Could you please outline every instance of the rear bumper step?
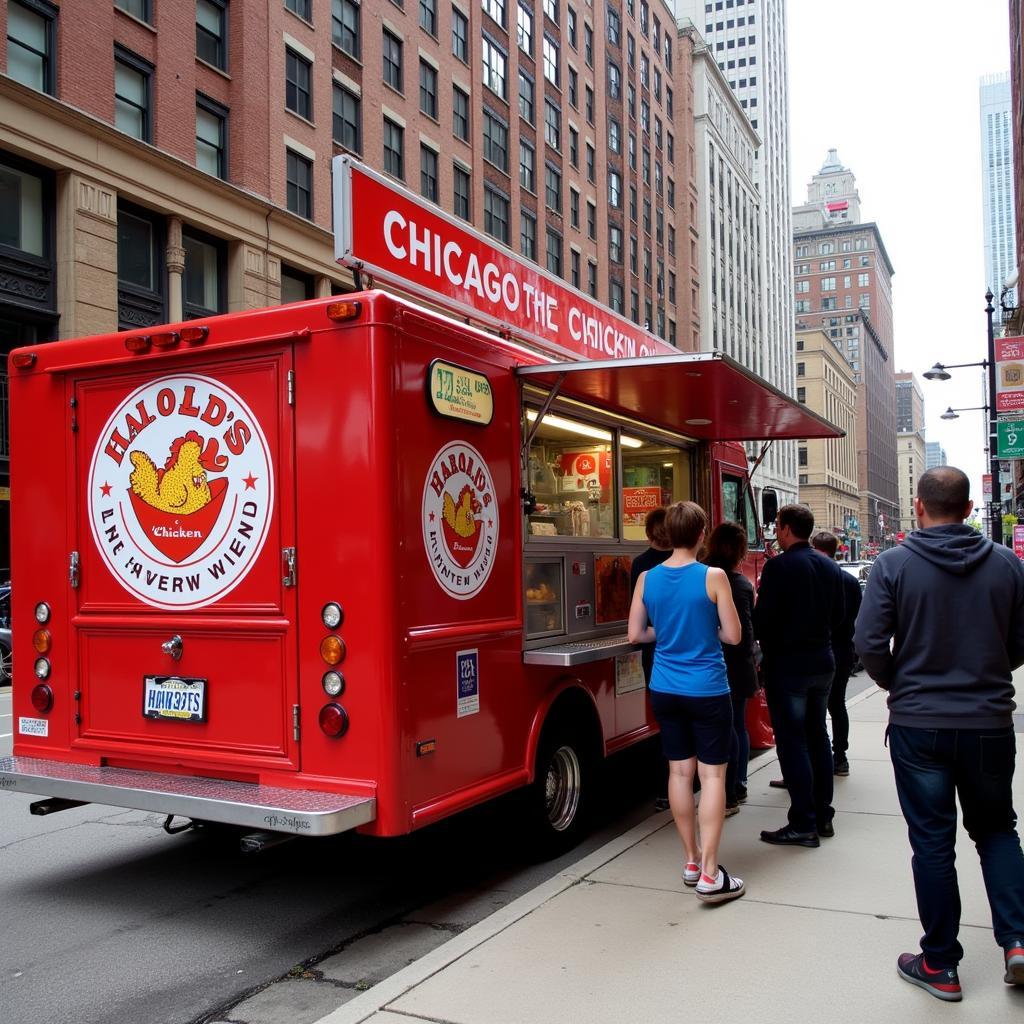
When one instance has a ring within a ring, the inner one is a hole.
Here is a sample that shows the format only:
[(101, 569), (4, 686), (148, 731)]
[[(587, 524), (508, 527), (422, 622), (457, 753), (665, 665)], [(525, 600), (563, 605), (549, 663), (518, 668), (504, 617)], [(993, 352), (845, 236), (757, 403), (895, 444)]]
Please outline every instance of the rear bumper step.
[(298, 789), (291, 789), (184, 775), (74, 764), (26, 757), (0, 757), (0, 792), (28, 793), (81, 802), (109, 805), (265, 830), (312, 836), (333, 835), (372, 821), (376, 815), (376, 798)]

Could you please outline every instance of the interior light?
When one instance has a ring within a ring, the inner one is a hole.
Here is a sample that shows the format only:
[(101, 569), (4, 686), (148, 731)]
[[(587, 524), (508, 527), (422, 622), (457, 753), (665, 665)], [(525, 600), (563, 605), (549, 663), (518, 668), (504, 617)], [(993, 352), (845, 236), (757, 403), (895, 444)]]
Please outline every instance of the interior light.
[(624, 435), (621, 435), (620, 439), (623, 447), (634, 448), (640, 448), (646, 445), (644, 441)]
[[(548, 413), (543, 420), (544, 425), (574, 433), (583, 436), (610, 442), (612, 438), (610, 431), (605, 430)], [(527, 409), (527, 419), (534, 422), (538, 415), (535, 410)]]

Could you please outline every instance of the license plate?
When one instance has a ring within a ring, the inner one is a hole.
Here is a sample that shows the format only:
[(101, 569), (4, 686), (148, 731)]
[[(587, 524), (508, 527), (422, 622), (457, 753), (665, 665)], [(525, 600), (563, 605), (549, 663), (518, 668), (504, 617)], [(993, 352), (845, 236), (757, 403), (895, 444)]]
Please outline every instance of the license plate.
[(206, 679), (190, 677), (170, 676), (144, 676), (143, 717), (154, 719), (193, 722), (205, 722), (205, 695)]

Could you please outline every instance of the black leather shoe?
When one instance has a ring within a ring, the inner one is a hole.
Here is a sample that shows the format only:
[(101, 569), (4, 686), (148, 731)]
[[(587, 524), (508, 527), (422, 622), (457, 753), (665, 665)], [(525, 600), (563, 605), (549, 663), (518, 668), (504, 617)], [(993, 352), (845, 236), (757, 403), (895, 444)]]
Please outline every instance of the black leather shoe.
[(670, 809), (670, 804), (667, 796), (660, 796), (655, 798), (654, 805), (657, 812), (665, 811)]
[(765, 830), (760, 833), (761, 840), (772, 845), (802, 846), (812, 848), (821, 846), (817, 832), (798, 832), (790, 826), (786, 826), (775, 831), (769, 831)]
[(821, 838), (833, 838), (835, 834), (834, 826), (832, 821), (821, 823), (817, 828), (817, 835)]

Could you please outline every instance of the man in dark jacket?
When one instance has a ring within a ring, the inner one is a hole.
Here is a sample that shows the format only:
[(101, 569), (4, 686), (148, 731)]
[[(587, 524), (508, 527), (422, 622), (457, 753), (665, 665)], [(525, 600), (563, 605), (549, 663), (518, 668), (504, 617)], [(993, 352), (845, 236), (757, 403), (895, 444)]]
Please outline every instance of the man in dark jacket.
[(972, 511), (967, 476), (954, 467), (939, 467), (921, 475), (914, 506), (919, 528), (901, 545), (880, 555), (873, 566), (857, 622), (855, 644), (868, 673), (890, 695), (888, 740), (898, 795), (908, 829), (919, 914), (924, 928), (920, 953), (899, 956), (899, 976), (946, 1001), (962, 999), (957, 967), (964, 951), (957, 940), (961, 907), (955, 867), (956, 800), (959, 796), (965, 827), (978, 849), (997, 941), (1004, 950), (1005, 982), (1024, 986), (1024, 863), (1011, 796), (1015, 754), (1012, 670), (1024, 663), (1024, 569), (1013, 552), (982, 537), (962, 522)]
[(833, 837), (833, 758), (826, 725), (826, 711), (835, 665), (831, 644), (832, 631), (841, 623), (844, 611), (841, 571), (833, 561), (823, 558), (807, 544), (814, 525), (813, 515), (807, 506), (791, 504), (779, 509), (776, 530), (777, 540), (784, 553), (764, 564), (754, 614), (755, 633), (762, 649), (765, 688), (781, 766), (790, 796), (789, 825), (774, 831), (761, 831), (761, 840), (776, 845), (820, 846), (819, 836)]
[[(832, 723), (832, 743), (834, 775), (846, 777), (850, 774), (847, 753), (849, 743), (849, 719), (846, 707), (846, 690), (855, 660), (854, 639), (854, 629), (862, 598), (859, 580), (851, 574), (841, 570), (844, 600), (844, 616), (838, 627), (833, 630), (831, 638), (834, 658), (836, 665), (828, 701), (828, 710)], [(834, 533), (820, 531), (811, 538), (811, 546), (834, 562), (838, 547), (838, 540)]]

